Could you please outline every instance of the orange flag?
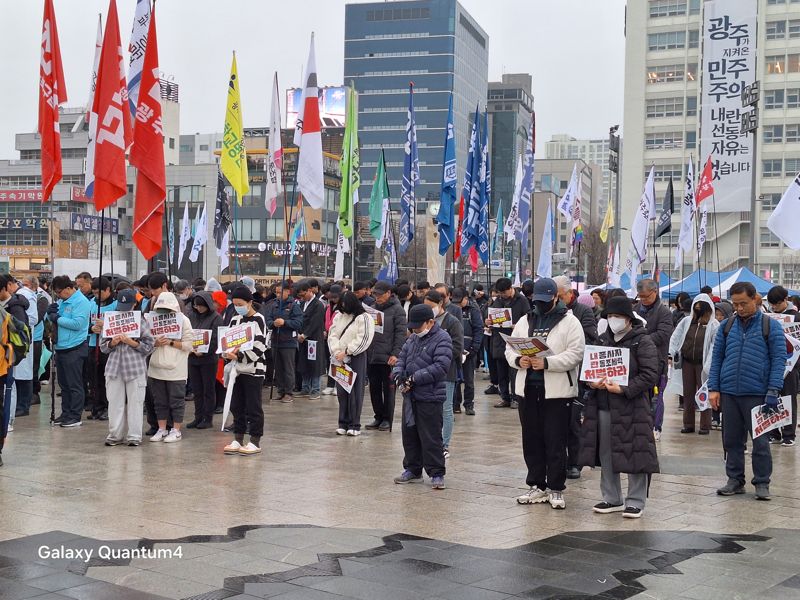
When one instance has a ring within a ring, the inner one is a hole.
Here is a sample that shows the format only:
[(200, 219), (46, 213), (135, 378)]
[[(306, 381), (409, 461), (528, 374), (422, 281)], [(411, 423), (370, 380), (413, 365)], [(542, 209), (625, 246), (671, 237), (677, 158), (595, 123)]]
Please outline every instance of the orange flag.
[(699, 181), (695, 195), (696, 203), (698, 208), (705, 198), (712, 196), (714, 193), (713, 182), (713, 175), (711, 157), (709, 156), (706, 162)]

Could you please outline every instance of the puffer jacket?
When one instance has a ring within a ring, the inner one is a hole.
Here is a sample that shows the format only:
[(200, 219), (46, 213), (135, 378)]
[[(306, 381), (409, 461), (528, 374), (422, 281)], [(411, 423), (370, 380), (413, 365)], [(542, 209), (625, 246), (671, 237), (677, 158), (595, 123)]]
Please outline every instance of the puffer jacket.
[(151, 355), (148, 370), (148, 377), (165, 381), (185, 381), (188, 376), (188, 355), (192, 347), (192, 327), (190, 321), (182, 312), (176, 297), (170, 292), (162, 292), (159, 297), (154, 307), (165, 308), (177, 313), (178, 319), (182, 321), (181, 347), (177, 348), (172, 345), (156, 347)]
[(646, 323), (646, 331), (658, 350), (659, 354), (659, 358), (662, 364), (662, 370), (666, 368), (666, 361), (668, 354), (669, 344), (670, 338), (674, 330), (672, 312), (658, 299), (652, 306), (645, 306), (640, 303), (634, 306), (634, 311), (645, 319)]
[(464, 347), (464, 334), (461, 319), (454, 316), (450, 312), (444, 311), (434, 320), (451, 338), (453, 358), (446, 376), (446, 381), (450, 382), (454, 382), (458, 380), (462, 361), (462, 354)]
[(507, 347), (500, 334), (501, 332), (508, 335), (513, 327), (530, 311), (531, 306), (527, 299), (521, 293), (517, 292), (511, 299), (506, 299), (501, 296), (499, 296), (487, 306), (487, 315), (488, 313), (488, 307), (497, 308), (511, 308), (512, 316), (512, 326), (507, 328), (491, 328), (491, 345), (490, 345), (492, 357), (496, 359), (503, 359)]
[(412, 375), (414, 380), (410, 395), (413, 402), (443, 403), (446, 399), (446, 392), (445, 379), (452, 360), (452, 342), (449, 334), (435, 322), (430, 331), (423, 337), (412, 335), (408, 337), (402, 349), (397, 363), (392, 372), (393, 378), (400, 377), (404, 379)]
[(590, 390), (585, 397), (586, 402), (581, 430), (580, 447), (578, 462), (580, 466), (600, 466), (598, 454), (599, 441), (598, 432), (598, 403), (606, 400), (611, 418), (611, 436), (612, 470), (616, 473), (659, 473), (657, 452), (653, 431), (653, 424), (649, 393), (657, 382), (660, 368), (658, 350), (643, 326), (635, 319), (632, 329), (617, 342), (610, 330), (601, 336), (600, 345), (630, 349), (629, 379), (628, 386), (621, 386), (622, 394), (611, 394), (604, 390)]
[(383, 332), (375, 332), (369, 351), (369, 364), (381, 364), (385, 365), (391, 356), (398, 357), (407, 336), (407, 321), (405, 311), (396, 297), (392, 296), (386, 304), (375, 304), (374, 309), (383, 312)]
[(728, 319), (720, 323), (720, 330), (715, 340), (708, 383), (708, 391), (715, 391), (736, 396), (754, 396), (765, 395), (768, 390), (781, 390), (783, 386), (783, 375), (787, 358), (786, 344), (782, 326), (778, 321), (770, 319), (770, 332), (767, 341), (763, 336), (761, 320), (770, 318), (757, 309), (755, 314), (745, 322), (736, 315), (730, 318), (735, 320), (727, 336), (723, 333)]
[(356, 316), (337, 312), (328, 334), (328, 346), (332, 357), (338, 352), (343, 351), (349, 356), (361, 354), (369, 348), (374, 336), (374, 319), (366, 312)]
[[(209, 349), (206, 354), (196, 355), (190, 353), (188, 358), (189, 364), (194, 366), (205, 365), (216, 365), (219, 358), (216, 353), (218, 345), (218, 328), (224, 325), (222, 318), (216, 311), (211, 293), (206, 291), (199, 291), (193, 297), (192, 306), (189, 310), (189, 319), (193, 329), (200, 329), (211, 330), (211, 337)], [(201, 314), (192, 307), (199, 301), (209, 308), (205, 313)]]
[[(672, 382), (676, 389), (683, 390), (682, 368), (676, 367), (682, 363), (678, 356), (683, 345), (688, 331), (692, 323), (692, 317), (688, 316), (682, 319), (678, 324), (670, 339), (669, 350), (669, 355), (673, 360)], [(714, 315), (714, 304), (711, 298), (706, 294), (699, 294), (692, 303), (692, 312), (696, 303), (702, 302), (708, 304), (711, 308), (711, 317), (705, 328), (703, 343), (703, 351), (702, 374), (703, 380), (707, 379), (711, 363), (712, 352), (714, 341), (719, 329), (719, 324)]]
[[(267, 312), (266, 319), (266, 325), (268, 329), (274, 329), (271, 342), (272, 348), (279, 349), (298, 349), (297, 334), (302, 329), (303, 319), (303, 312), (298, 302), (290, 296), (287, 300), (283, 301), (282, 306), (279, 300), (275, 301)], [(285, 322), (283, 326), (279, 327), (274, 327), (274, 321), (278, 318), (282, 318)]]
[(470, 298), (466, 307), (461, 308), (462, 325), (464, 332), (464, 350), (469, 352), (473, 355), (477, 355), (480, 351), (484, 336), (483, 331), (483, 321), (480, 310), (476, 302)]

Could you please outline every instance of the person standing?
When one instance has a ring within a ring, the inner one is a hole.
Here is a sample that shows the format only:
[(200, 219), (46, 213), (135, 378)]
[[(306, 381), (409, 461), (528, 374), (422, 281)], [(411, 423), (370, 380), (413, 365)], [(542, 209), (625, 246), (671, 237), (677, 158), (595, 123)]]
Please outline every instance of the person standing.
[(214, 301), (210, 292), (200, 291), (192, 295), (190, 312), (188, 316), (193, 330), (211, 330), (209, 348), (205, 353), (199, 353), (193, 349), (188, 355), (188, 372), (189, 382), (194, 395), (194, 419), (186, 425), (187, 428), (208, 429), (213, 428), (213, 416), (216, 404), (216, 376), (218, 357), (217, 353), (218, 341), (218, 328), (223, 325), (222, 318), (215, 309)]
[[(325, 358), (322, 365), (330, 365), (330, 352), (327, 341), (329, 331), (335, 317), (340, 299), (344, 289), (339, 284), (331, 284), (326, 293), (325, 292), (326, 306), (324, 321), (324, 334), (325, 345), (324, 343)], [(322, 376), (325, 378), (326, 386), (321, 392), (322, 395), (337, 395), (335, 383), (327, 373)]]
[[(790, 447), (795, 445), (797, 422), (797, 395), (800, 384), (800, 360), (785, 377), (780, 396), (787, 396), (791, 397), (792, 415), (792, 422), (784, 427), (770, 432), (770, 443), (780, 444), (784, 447)], [(796, 308), (789, 301), (788, 291), (783, 286), (775, 286), (768, 291), (767, 300), (772, 313), (788, 315), (793, 316), (795, 322), (800, 321), (800, 316)]]
[(437, 291), (442, 297), (444, 310), (460, 320), (462, 317), (462, 312), (460, 306), (452, 302), (450, 296), (450, 289), (445, 283), (436, 283), (433, 290)]
[[(11, 294), (6, 303), (6, 309), (28, 327), (28, 339), (32, 340), (32, 333), (36, 325), (38, 318), (37, 304), (35, 295), (28, 289), (20, 285), (18, 281), (7, 275), (8, 279), (5, 290)], [(34, 347), (32, 341), (29, 350), (24, 359), (14, 367), (12, 372), (16, 395), (16, 402), (14, 414), (10, 415), (12, 419), (28, 415), (33, 397), (34, 361)]]
[[(13, 350), (9, 344), (9, 333), (10, 315), (0, 306), (0, 390), (5, 391), (6, 387), (6, 379), (11, 370), (13, 363)], [(7, 435), (10, 416), (8, 413), (9, 408), (5, 402), (5, 393), (0, 393), (0, 467), (3, 467), (2, 453)]]
[[(140, 335), (136, 339), (124, 334), (117, 335), (112, 338), (105, 338), (100, 341), (100, 349), (107, 358), (104, 371), (106, 391), (108, 395), (108, 434), (105, 441), (105, 446), (114, 446), (124, 443), (131, 447), (139, 446), (142, 440), (144, 399), (147, 382), (147, 356), (153, 351), (154, 341), (146, 320), (142, 318)], [(116, 310), (122, 312), (132, 311), (136, 305), (136, 295), (133, 289), (126, 289), (119, 292), (117, 299)]]
[(367, 351), (374, 337), (374, 320), (365, 310), (363, 305), (353, 292), (345, 292), (342, 296), (332, 325), (328, 334), (328, 344), (334, 364), (345, 364), (356, 373), (356, 378), (351, 390), (347, 391), (337, 382), (337, 394), (339, 405), (339, 414), (337, 435), (357, 436), (361, 434), (360, 419), (363, 405), (364, 383), (367, 373)]
[[(33, 344), (33, 368), (34, 372), (33, 385), (33, 397), (32, 404), (40, 404), (41, 381), (39, 375), (45, 329), (46, 315), (47, 307), (52, 303), (52, 299), (46, 291), (40, 287), (38, 278), (34, 275), (26, 275), (23, 279), (23, 285), (33, 293), (36, 299), (37, 315), (37, 323), (33, 330), (32, 340)], [(49, 372), (49, 366), (44, 370)]]
[(106, 386), (105, 368), (109, 355), (100, 351), (98, 336), (102, 332), (104, 313), (117, 310), (111, 283), (106, 277), (94, 278), (92, 285), (91, 318), (88, 358), (90, 379), (91, 397), (90, 413), (86, 419), (104, 421), (108, 420), (108, 400)]
[(477, 304), (468, 296), (463, 288), (454, 288), (452, 295), (452, 303), (459, 307), (461, 311), (461, 317), (464, 334), (464, 350), (465, 356), (461, 365), (462, 371), (463, 393), (462, 397), (462, 385), (458, 384), (455, 391), (453, 405), (453, 411), (457, 414), (461, 412), (460, 406), (463, 397), (464, 410), (467, 415), (475, 416), (474, 405), (475, 386), (474, 379), (484, 336), (483, 331), (483, 320)]
[(324, 341), (325, 313), (326, 307), (321, 300), (317, 298), (308, 281), (302, 281), (297, 286), (297, 295), (302, 311), (302, 326), (298, 339), (299, 343), (298, 364), (302, 379), (301, 396), (307, 396), (312, 400), (320, 400), (320, 386), (325, 364), (323, 348)]
[(272, 332), (271, 344), (273, 351), (275, 374), (280, 402), (289, 403), (293, 402), (293, 393), (295, 382), (295, 360), (298, 349), (297, 336), (302, 327), (303, 319), (303, 314), (299, 303), (292, 297), (290, 284), (284, 280), (276, 290), (279, 298), (271, 307), (267, 314), (266, 325)]
[[(629, 349), (630, 355), (628, 384), (624, 386), (606, 379), (590, 385), (581, 432), (580, 464), (589, 467), (601, 466), (600, 487), (603, 501), (593, 506), (593, 512), (602, 514), (622, 512), (624, 518), (641, 518), (645, 506), (649, 475), (659, 472), (659, 467), (650, 406), (650, 391), (655, 384), (659, 371), (658, 351), (639, 320), (634, 315), (630, 300), (624, 296), (607, 299), (604, 315), (608, 320), (609, 329), (601, 336), (600, 344), (608, 347)], [(626, 498), (622, 496), (620, 472), (628, 475), (628, 492)]]
[(488, 312), (485, 323), (491, 332), (491, 341), (489, 347), (489, 361), (494, 360), (497, 377), (497, 386), (501, 399), (493, 406), (497, 408), (517, 408), (517, 400), (512, 398), (512, 394), (509, 388), (512, 376), (512, 369), (505, 360), (506, 344), (499, 333), (510, 335), (512, 330), (523, 316), (527, 314), (531, 307), (527, 299), (513, 288), (511, 280), (507, 278), (499, 278), (495, 285), (497, 296), (487, 307), (487, 312), (493, 308), (511, 309), (511, 320), (503, 323), (498, 327), (494, 327)]
[[(781, 324), (765, 315), (757, 308), (755, 287), (750, 282), (735, 282), (730, 289), (731, 300), (736, 314), (722, 322), (714, 344), (708, 384), (710, 404), (714, 410), (722, 409), (724, 424), (722, 434), (726, 460), (727, 483), (716, 491), (718, 495), (727, 496), (745, 493), (745, 465), (744, 454), (747, 432), (752, 436), (751, 411), (758, 406), (763, 414), (772, 414), (778, 406), (787, 356), (785, 338)], [(753, 479), (756, 500), (770, 500), (769, 484), (772, 471), (772, 459), (767, 435), (761, 435), (753, 439), (752, 457)]]
[(446, 471), (442, 437), (443, 421), (442, 408), (446, 398), (445, 378), (453, 357), (451, 337), (436, 323), (433, 309), (424, 303), (410, 308), (408, 327), (413, 333), (405, 342), (392, 375), (403, 396), (402, 423), (402, 439), (404, 451), (403, 465), (404, 471), (393, 480), (397, 484), (406, 484), (423, 481), (423, 467), (431, 479), (432, 489), (445, 489), (444, 479)]
[(557, 285), (551, 278), (540, 278), (534, 285), (533, 301), (535, 307), (517, 322), (511, 335), (515, 337), (532, 337), (534, 333), (543, 338), (551, 353), (544, 357), (523, 357), (507, 347), (504, 357), (510, 367), (517, 369), (514, 384), (514, 390), (519, 399), (519, 416), (522, 432), (523, 454), (528, 471), (526, 481), (530, 490), (516, 499), (519, 504), (549, 503), (553, 509), (565, 509), (564, 493), (567, 471), (567, 446), (571, 406), (578, 393), (578, 372), (583, 359), (585, 344), (584, 334), (580, 322), (557, 297)]
[(62, 414), (53, 421), (65, 428), (80, 426), (85, 401), (84, 378), (84, 365), (88, 355), (87, 339), (89, 330), (91, 306), (86, 296), (75, 288), (75, 284), (66, 276), (55, 276), (52, 282), (53, 295), (59, 300), (48, 307), (48, 319), (57, 326), (57, 336), (55, 345), (57, 377), (62, 394)]
[(375, 300), (369, 293), (369, 283), (362, 281), (356, 281), (353, 287), (353, 291), (356, 295), (357, 299), (364, 304), (371, 307), (375, 305)]

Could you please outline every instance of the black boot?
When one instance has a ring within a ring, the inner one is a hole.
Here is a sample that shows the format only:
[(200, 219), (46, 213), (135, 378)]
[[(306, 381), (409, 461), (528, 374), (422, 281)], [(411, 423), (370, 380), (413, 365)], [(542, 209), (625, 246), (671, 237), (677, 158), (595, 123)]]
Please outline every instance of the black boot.
[(370, 423), (365, 426), (367, 430), (372, 430), (377, 429), (381, 426), (381, 422), (380, 420), (376, 418)]

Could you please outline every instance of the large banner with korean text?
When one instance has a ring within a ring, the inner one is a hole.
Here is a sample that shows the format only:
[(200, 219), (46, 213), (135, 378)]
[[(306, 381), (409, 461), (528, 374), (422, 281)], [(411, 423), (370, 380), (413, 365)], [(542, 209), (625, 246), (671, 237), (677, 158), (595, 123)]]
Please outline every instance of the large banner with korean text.
[(741, 108), (741, 91), (756, 80), (756, 44), (757, 0), (707, 0), (704, 5), (702, 60), (701, 139), (699, 162), (703, 164), (710, 155), (713, 165), (716, 212), (750, 211), (752, 189), (751, 181), (753, 165), (752, 134), (740, 134), (741, 115), (750, 111), (751, 107)]

